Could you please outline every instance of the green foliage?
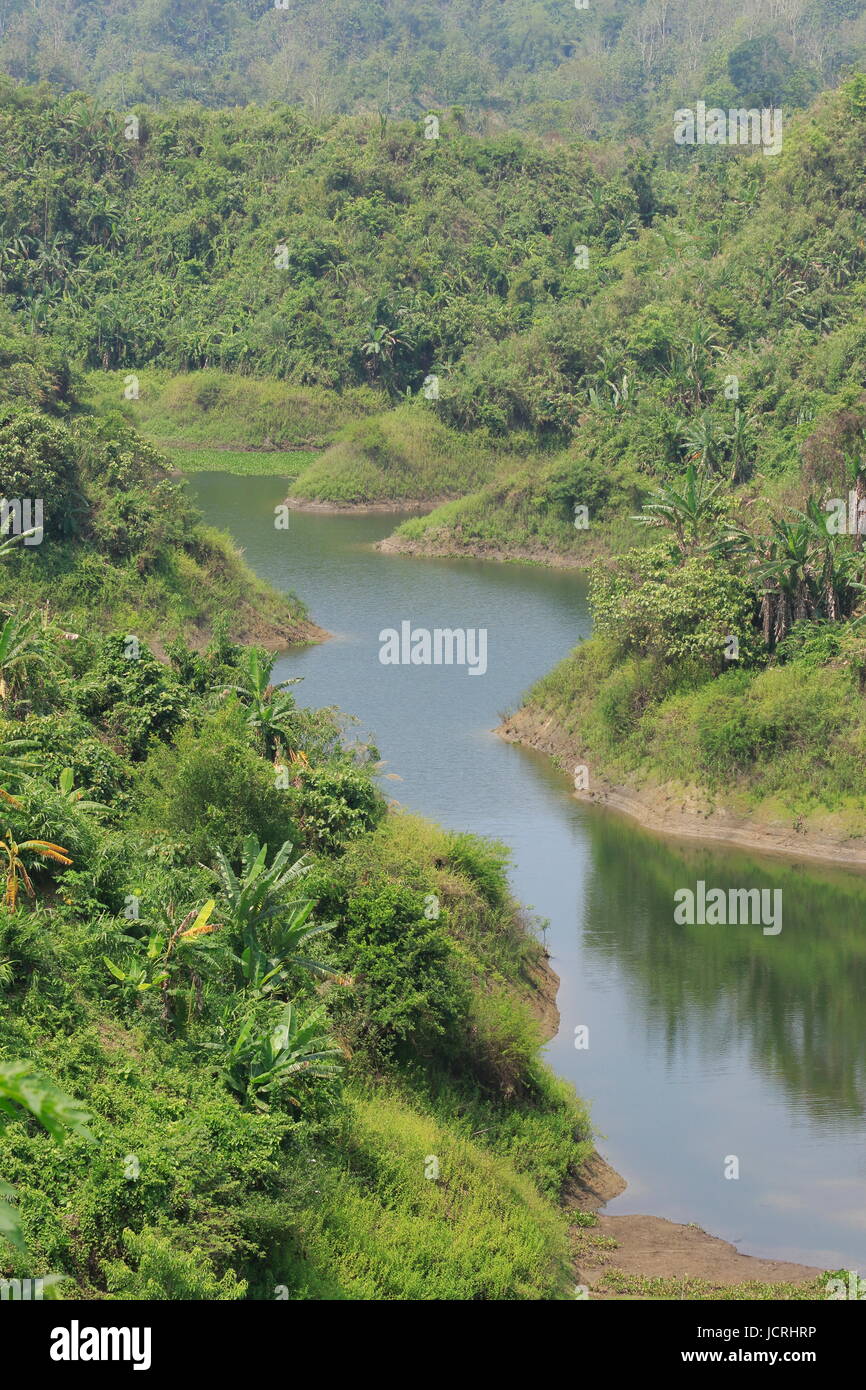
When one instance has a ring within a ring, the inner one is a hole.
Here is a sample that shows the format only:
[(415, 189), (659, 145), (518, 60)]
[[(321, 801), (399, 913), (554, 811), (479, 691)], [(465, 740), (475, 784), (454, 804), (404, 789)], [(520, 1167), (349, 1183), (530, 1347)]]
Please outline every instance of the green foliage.
[(27, 498), (41, 500), (45, 530), (58, 536), (66, 536), (76, 529), (77, 491), (77, 463), (72, 440), (66, 427), (49, 419), (39, 411), (24, 405), (8, 405), (0, 409), (0, 494), (5, 499)]
[(195, 860), (211, 862), (216, 846), (222, 846), (231, 861), (239, 860), (245, 837), (252, 832), (263, 843), (280, 844), (297, 838), (291, 799), (275, 786), (273, 768), (249, 746), (243, 714), (237, 705), (229, 705), (203, 719), (199, 730), (185, 724), (172, 747), (157, 748), (147, 763), (141, 783), (141, 825), (183, 843)]
[(177, 684), (134, 634), (101, 637), (94, 645), (88, 672), (77, 685), (75, 694), (76, 706), (81, 713), (125, 747), (131, 757), (143, 757), (152, 738), (166, 738), (181, 724), (184, 711), (184, 696)]
[[(14, 1062), (0, 1062), (0, 1113), (13, 1116), (20, 1109), (33, 1115), (55, 1140), (62, 1142), (67, 1134), (74, 1134), (89, 1143), (94, 1139), (86, 1124), (90, 1117), (86, 1110), (27, 1062)], [(20, 1250), (26, 1249), (22, 1224), (19, 1215), (8, 1199), (14, 1196), (14, 1189), (0, 1180), (0, 1235)]]
[(333, 767), (301, 767), (298, 772), (296, 801), (298, 822), (306, 843), (315, 848), (327, 852), (337, 852), (346, 842), (375, 828), (381, 822), (386, 810), (384, 800), (366, 770), (349, 765)]
[(344, 942), (342, 956), (354, 979), (354, 996), (349, 1024), (353, 1046), (383, 1056), (433, 1048), (454, 1031), (458, 1018), (465, 1012), (469, 996), (465, 973), (441, 924), (425, 917), (426, 896), (401, 885), (391, 884), (376, 889), (362, 888), (349, 899), (344, 921)]
[(267, 1109), (269, 1104), (285, 1101), (298, 1108), (310, 1082), (328, 1079), (336, 1076), (342, 1055), (340, 1049), (329, 1045), (319, 1011), (302, 1020), (292, 1003), (287, 1003), (270, 1022), (252, 1012), (245, 1017), (238, 1033), (226, 1053), (225, 1074), (228, 1085), (241, 1097), (259, 1109)]
[(593, 575), (592, 602), (599, 634), (614, 636), (624, 653), (637, 652), (650, 656), (655, 663), (678, 663), (684, 671), (718, 674), (725, 669), (727, 643), (732, 635), (738, 639), (740, 665), (755, 664), (761, 648), (754, 627), (755, 594), (747, 579), (695, 557), (673, 568), (667, 547), (657, 546), (645, 551), (630, 551), (614, 571), (599, 567)]
[(230, 1301), (244, 1298), (247, 1282), (237, 1279), (230, 1269), (219, 1280), (214, 1273), (211, 1262), (199, 1252), (179, 1249), (172, 1244), (170, 1238), (151, 1228), (144, 1227), (139, 1233), (126, 1228), (122, 1234), (123, 1244), (134, 1265), (121, 1260), (108, 1264), (106, 1274), (109, 1291), (115, 1299), (140, 1301)]

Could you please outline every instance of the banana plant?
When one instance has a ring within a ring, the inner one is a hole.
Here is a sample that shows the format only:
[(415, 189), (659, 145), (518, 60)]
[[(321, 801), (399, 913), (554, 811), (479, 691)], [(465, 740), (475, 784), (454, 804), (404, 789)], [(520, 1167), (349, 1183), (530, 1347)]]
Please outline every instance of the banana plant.
[(290, 907), (287, 920), (275, 923), (271, 931), (268, 951), (264, 950), (258, 940), (251, 940), (236, 959), (245, 985), (263, 995), (273, 994), (285, 981), (288, 968), (294, 965), (305, 969), (318, 978), (332, 977), (342, 984), (350, 984), (349, 977), (340, 975), (329, 966), (306, 953), (309, 943), (316, 938), (332, 931), (336, 924), (307, 924), (316, 904), (308, 899)]
[(27, 683), (34, 665), (45, 664), (48, 658), (47, 619), (38, 613), (25, 614), (13, 612), (6, 617), (0, 628), (0, 699), (4, 702), (20, 693)]
[(271, 865), (267, 866), (267, 845), (261, 847), (253, 835), (244, 841), (241, 876), (236, 875), (222, 850), (216, 852), (216, 872), (221, 884), (225, 920), (232, 934), (233, 954), (241, 976), (239, 982), (261, 993), (272, 993), (278, 986), (290, 965), (299, 965), (321, 978), (336, 974), (329, 966), (309, 956), (307, 949), (311, 941), (333, 929), (334, 924), (307, 925), (315, 906), (314, 902), (294, 896), (293, 891), (310, 866), (305, 856), (291, 862), (292, 844), (286, 841), (277, 853)]
[(240, 682), (226, 688), (224, 692), (233, 691), (240, 697), (247, 710), (247, 724), (260, 743), (266, 755), (273, 756), (278, 737), (289, 738), (296, 715), (295, 701), (287, 688), (300, 682), (301, 677), (294, 677), (271, 683), (273, 660), (259, 648), (252, 647), (244, 650), (239, 663)]
[[(5, 871), (6, 882), (4, 902), (13, 913), (16, 907), (20, 884), (23, 884), (26, 893), (31, 899), (35, 899), (35, 890), (22, 857), (22, 852), (30, 852), (42, 858), (50, 859), (64, 866), (70, 866), (73, 861), (66, 849), (52, 842), (34, 838), (17, 844), (12, 838), (11, 831), (7, 829), (5, 837), (0, 843), (0, 854), (4, 855), (6, 860)], [(8, 793), (4, 793), (4, 800), (21, 807)]]
[[(163, 1017), (166, 1022), (171, 1018), (172, 983), (180, 967), (188, 972), (199, 1012), (202, 1008), (202, 975), (207, 967), (207, 951), (213, 948), (212, 936), (220, 927), (210, 919), (215, 907), (215, 899), (209, 899), (199, 911), (194, 908), (185, 916), (168, 938), (162, 957), (166, 970), (166, 977), (161, 983), (163, 994)], [(190, 999), (190, 1014), (193, 1007), (193, 995)]]
[(8, 555), (17, 544), (24, 543), (29, 537), (38, 535), (39, 527), (32, 527), (23, 531), (12, 534), (4, 538), (0, 543), (0, 559)]
[(138, 953), (122, 966), (104, 954), (103, 961), (116, 980), (135, 993), (141, 993), (159, 987), (164, 993), (163, 1013), (165, 1018), (170, 1018), (169, 987), (176, 965), (191, 966), (191, 952), (200, 950), (204, 944), (203, 940), (218, 929), (218, 925), (209, 921), (216, 902), (210, 898), (200, 910), (192, 909), (166, 938), (164, 930), (156, 928), (147, 939), (126, 936), (124, 940), (135, 948)]
[(62, 770), (58, 779), (58, 788), (63, 796), (80, 810), (97, 814), (106, 812), (110, 809), (105, 804), (90, 800), (85, 800), (86, 793), (83, 789), (74, 787), (74, 770), (68, 767)]
[(107, 956), (103, 955), (103, 961), (113, 976), (128, 989), (137, 993), (143, 993), (164, 984), (168, 977), (168, 971), (156, 969), (155, 963), (158, 958), (158, 951), (154, 949), (154, 938), (150, 940), (144, 957), (131, 960), (125, 969), (114, 962)]
[(318, 1010), (305, 1020), (298, 1017), (292, 1002), (284, 1006), (272, 1027), (257, 1031), (258, 1020), (253, 1013), (247, 1015), (226, 1059), (224, 1074), (229, 1087), (239, 1096), (259, 1109), (269, 1109), (268, 1100), (278, 1092), (295, 1107), (301, 1106), (303, 1082), (336, 1076), (344, 1054), (332, 1042), (320, 1021), (322, 1011)]
[(249, 835), (244, 839), (240, 875), (236, 874), (221, 848), (215, 851), (216, 875), (220, 884), (226, 922), (239, 941), (254, 941), (256, 929), (286, 909), (290, 903), (289, 892), (309, 870), (310, 865), (304, 855), (292, 862), (293, 845), (287, 840), (277, 852), (271, 865), (267, 865), (268, 846), (259, 844), (255, 836)]

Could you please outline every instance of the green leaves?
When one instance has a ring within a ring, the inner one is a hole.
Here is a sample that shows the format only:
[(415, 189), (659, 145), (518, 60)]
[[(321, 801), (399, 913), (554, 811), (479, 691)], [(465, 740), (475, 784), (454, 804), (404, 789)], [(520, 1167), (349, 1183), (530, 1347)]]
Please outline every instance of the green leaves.
[[(96, 1142), (88, 1127), (89, 1115), (85, 1109), (26, 1061), (0, 1062), (0, 1112), (13, 1117), (23, 1110), (33, 1115), (56, 1141), (62, 1142), (69, 1133), (89, 1143)], [(16, 1194), (9, 1184), (0, 1180), (0, 1235), (20, 1250), (26, 1249), (19, 1215), (9, 1200)]]
[(90, 1117), (84, 1108), (26, 1061), (0, 1063), (0, 1112), (15, 1114), (17, 1106), (31, 1112), (55, 1140), (62, 1141), (69, 1133), (93, 1143), (94, 1139), (86, 1124)]
[(318, 1010), (305, 1020), (298, 1015), (293, 1004), (287, 1003), (268, 1027), (264, 1026), (253, 1012), (247, 1015), (229, 1052), (225, 1070), (226, 1081), (234, 1091), (260, 1109), (267, 1109), (267, 1101), (278, 1093), (296, 1107), (300, 1106), (305, 1085), (309, 1080), (335, 1077), (344, 1054), (338, 1047), (333, 1046), (321, 1021), (322, 1010)]
[(683, 485), (663, 484), (652, 498), (645, 503), (642, 513), (633, 519), (644, 525), (666, 528), (673, 532), (680, 558), (696, 553), (718, 532), (720, 514), (724, 509), (719, 500), (722, 479), (712, 483), (706, 471), (698, 470), (693, 463), (688, 466)]
[(15, 1208), (11, 1205), (10, 1200), (15, 1198), (15, 1190), (7, 1183), (0, 1181), (0, 1237), (4, 1238), (22, 1252), (26, 1248), (23, 1231), (19, 1215)]

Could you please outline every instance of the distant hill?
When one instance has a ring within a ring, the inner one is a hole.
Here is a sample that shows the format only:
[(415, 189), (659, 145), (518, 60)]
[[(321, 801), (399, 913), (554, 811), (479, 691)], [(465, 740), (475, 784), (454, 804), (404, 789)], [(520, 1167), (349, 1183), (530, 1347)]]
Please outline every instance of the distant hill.
[(218, 106), (277, 100), (306, 106), (314, 115), (382, 110), (393, 116), (411, 116), (430, 108), (465, 107), (470, 118), (587, 135), (646, 132), (668, 109), (696, 96), (721, 104), (761, 99), (798, 107), (863, 59), (866, 48), (866, 0), (748, 0), (718, 6), (709, 0), (588, 0), (584, 10), (570, 0), (276, 0), (63, 0), (5, 0), (0, 10), (0, 68), (16, 79), (96, 92), (113, 103), (195, 100)]

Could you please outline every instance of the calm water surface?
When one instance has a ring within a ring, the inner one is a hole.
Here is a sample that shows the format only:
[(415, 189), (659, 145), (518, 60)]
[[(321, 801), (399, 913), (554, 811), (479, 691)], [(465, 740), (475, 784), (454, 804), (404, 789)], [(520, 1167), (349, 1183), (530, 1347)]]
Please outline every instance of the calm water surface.
[[(383, 788), (395, 801), (449, 826), (499, 838), (513, 850), (513, 890), (547, 925), (546, 937), (560, 983), (561, 1032), (548, 1048), (549, 1061), (591, 1103), (603, 1153), (630, 1183), (610, 1212), (648, 1212), (699, 1225), (754, 1254), (866, 1271), (866, 880), (862, 876), (651, 837), (634, 824), (572, 799), (570, 781), (543, 756), (507, 745), (491, 733), (503, 713), (518, 708), (522, 692), (591, 630), (584, 584), (572, 574), (469, 560), (425, 560), (380, 554), (372, 544), (392, 531), (400, 517), (292, 513), (289, 531), (274, 530), (273, 509), (286, 492), (281, 480), (198, 473), (190, 481), (209, 522), (231, 532), (256, 572), (275, 586), (296, 591), (334, 640), (279, 660), (277, 674), (304, 676), (296, 691), (300, 704), (336, 705), (358, 717), (355, 736), (374, 739), (385, 762)], [(714, 887), (783, 888), (782, 934), (766, 938), (759, 927), (679, 927), (673, 923), (673, 893), (701, 878)], [(381, 666), (378, 633), (406, 619), (416, 626), (488, 629), (488, 670), (483, 677), (455, 668)], [(739, 1159), (740, 1179), (725, 1179), (725, 1162), (731, 1154)], [(579, 1024), (590, 1027), (588, 1051), (573, 1046)]]

